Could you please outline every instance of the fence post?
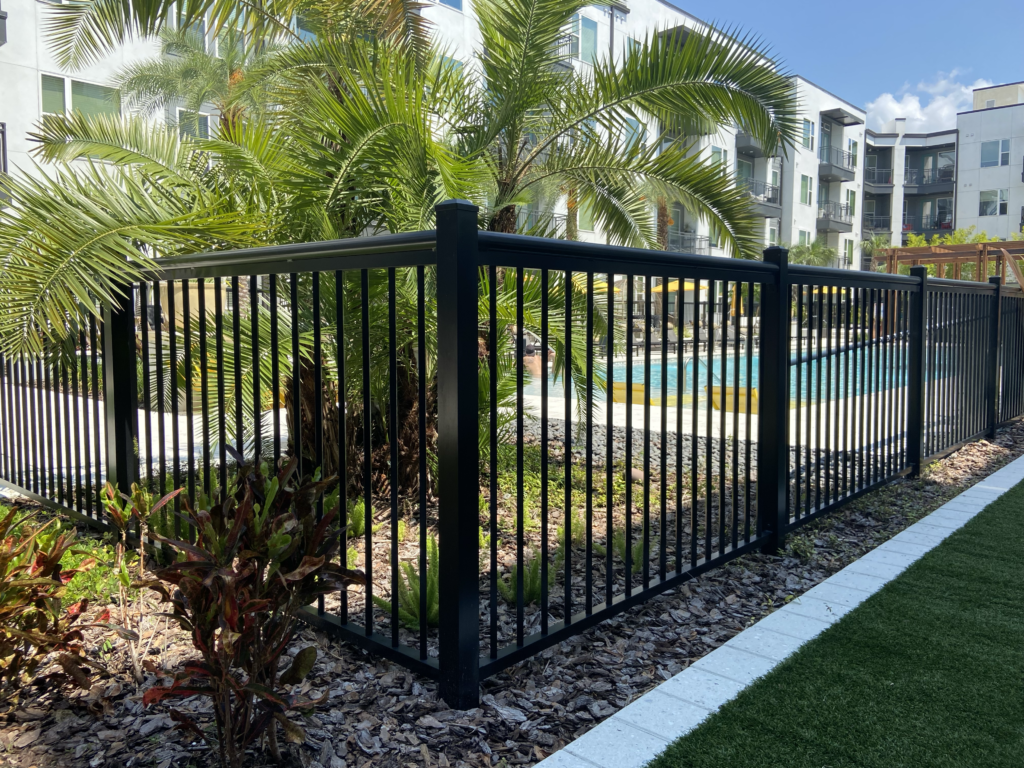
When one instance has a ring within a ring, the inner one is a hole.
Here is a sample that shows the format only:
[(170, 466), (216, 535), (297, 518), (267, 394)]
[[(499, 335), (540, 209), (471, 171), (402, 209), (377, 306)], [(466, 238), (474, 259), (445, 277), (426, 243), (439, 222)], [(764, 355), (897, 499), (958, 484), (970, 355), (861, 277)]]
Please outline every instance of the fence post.
[(788, 378), (790, 366), (790, 284), (788, 272), (788, 250), (774, 245), (764, 250), (764, 261), (779, 266), (779, 277), (776, 283), (762, 285), (759, 391), (760, 408), (758, 435), (757, 498), (758, 508), (758, 535), (771, 535), (763, 547), (766, 552), (775, 552), (784, 546), (785, 530), (789, 520), (787, 498), (789, 463), (789, 399)]
[(106, 474), (108, 480), (115, 483), (122, 492), (129, 492), (132, 483), (137, 481), (138, 414), (137, 361), (133, 285), (122, 286), (125, 294), (103, 309), (103, 350)]
[(910, 267), (910, 276), (919, 279), (920, 291), (910, 295), (909, 362), (907, 393), (908, 398), (907, 411), (907, 463), (911, 471), (911, 477), (918, 477), (923, 467), (924, 456), (924, 429), (925, 376), (924, 363), (925, 339), (925, 315), (927, 302), (928, 278), (927, 268), (923, 266)]
[(990, 318), (987, 387), (988, 437), (994, 437), (996, 428), (1000, 421), (999, 416), (1000, 363), (999, 359), (1001, 343), (1002, 289), (1001, 276), (996, 275), (989, 278), (989, 283), (994, 286), (993, 308)]
[(465, 200), (449, 200), (436, 206), (437, 235), (438, 377), (439, 601), (439, 646), (440, 695), (451, 708), (466, 709), (479, 705), (479, 568), (478, 325), (478, 208)]

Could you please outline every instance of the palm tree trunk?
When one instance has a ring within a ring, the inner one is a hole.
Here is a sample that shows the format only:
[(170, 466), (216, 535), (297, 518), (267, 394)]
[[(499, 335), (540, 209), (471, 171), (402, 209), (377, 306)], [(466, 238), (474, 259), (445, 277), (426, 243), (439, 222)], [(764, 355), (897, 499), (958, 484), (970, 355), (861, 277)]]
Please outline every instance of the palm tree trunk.
[(578, 240), (579, 235), (578, 220), (578, 190), (574, 187), (568, 188), (567, 205), (566, 232), (566, 239), (574, 241)]
[(657, 197), (657, 239), (658, 245), (661, 250), (668, 250), (668, 235), (670, 220), (668, 206), (666, 198), (662, 197)]

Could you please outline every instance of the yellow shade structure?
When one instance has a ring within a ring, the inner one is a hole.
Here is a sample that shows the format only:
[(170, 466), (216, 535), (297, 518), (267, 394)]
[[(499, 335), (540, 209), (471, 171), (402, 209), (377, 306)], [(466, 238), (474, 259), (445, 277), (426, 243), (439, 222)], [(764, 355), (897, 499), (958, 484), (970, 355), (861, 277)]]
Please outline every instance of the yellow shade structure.
[[(666, 284), (664, 283), (654, 286), (651, 290), (652, 293), (660, 293), (666, 290), (670, 292), (675, 292), (679, 291), (679, 280), (672, 280)], [(695, 283), (691, 281), (684, 281), (682, 290), (687, 291), (693, 291), (695, 288)], [(707, 286), (705, 285), (700, 288), (700, 292), (707, 292)]]
[(812, 292), (815, 294), (824, 293), (829, 293), (834, 294), (839, 293), (844, 289), (838, 286), (824, 287), (818, 287), (814, 288)]

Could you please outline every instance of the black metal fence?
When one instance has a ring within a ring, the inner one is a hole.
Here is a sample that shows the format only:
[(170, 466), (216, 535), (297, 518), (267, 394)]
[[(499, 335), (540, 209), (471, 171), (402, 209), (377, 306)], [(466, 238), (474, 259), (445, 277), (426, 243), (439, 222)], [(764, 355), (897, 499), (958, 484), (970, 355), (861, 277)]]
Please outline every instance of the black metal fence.
[[(297, 453), (304, 473), (341, 477), (352, 531), (341, 544), (347, 560), (367, 573), (368, 587), (330, 596), (304, 613), (304, 619), (439, 681), (445, 701), (462, 708), (476, 703), (480, 680), (744, 552), (783, 547), (788, 531), (872, 488), (1024, 413), (1024, 295), (996, 284), (930, 280), (922, 267), (909, 277), (788, 265), (785, 250), (770, 247), (760, 263), (477, 231), (477, 210), (464, 202), (439, 205), (437, 231), (175, 258), (61, 350), (39, 360), (0, 360), (0, 469), (6, 484), (102, 526), (97, 490), (108, 479), (158, 488), (185, 487), (192, 498), (225, 485), (231, 469), (227, 445), (268, 464)], [(163, 522), (169, 533), (186, 534), (181, 516)]]

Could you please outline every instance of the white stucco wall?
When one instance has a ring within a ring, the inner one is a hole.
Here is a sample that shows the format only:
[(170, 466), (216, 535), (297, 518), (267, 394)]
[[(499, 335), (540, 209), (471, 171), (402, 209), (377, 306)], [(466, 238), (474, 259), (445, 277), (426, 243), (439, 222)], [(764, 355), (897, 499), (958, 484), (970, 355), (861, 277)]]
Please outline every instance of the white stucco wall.
[[(956, 227), (975, 227), (1001, 239), (1007, 239), (1013, 232), (1019, 232), (1024, 208), (1024, 183), (1021, 178), (1024, 171), (1024, 104), (958, 114), (959, 142), (956, 207)], [(981, 146), (982, 142), (1010, 139), (1009, 165), (981, 168)], [(979, 203), (981, 190), (1008, 190), (1007, 215), (979, 216)]]
[(50, 4), (41, 0), (3, 0), (3, 9), (9, 13), (7, 23), (8, 43), (0, 47), (0, 121), (7, 124), (9, 170), (26, 172), (31, 170), (33, 163), (28, 154), (32, 146), (28, 136), (41, 115), (41, 74), (47, 74), (90, 83), (109, 85), (115, 73), (128, 63), (151, 57), (158, 53), (158, 46), (153, 41), (129, 43), (97, 63), (74, 72), (59, 67), (43, 37), (43, 21)]

